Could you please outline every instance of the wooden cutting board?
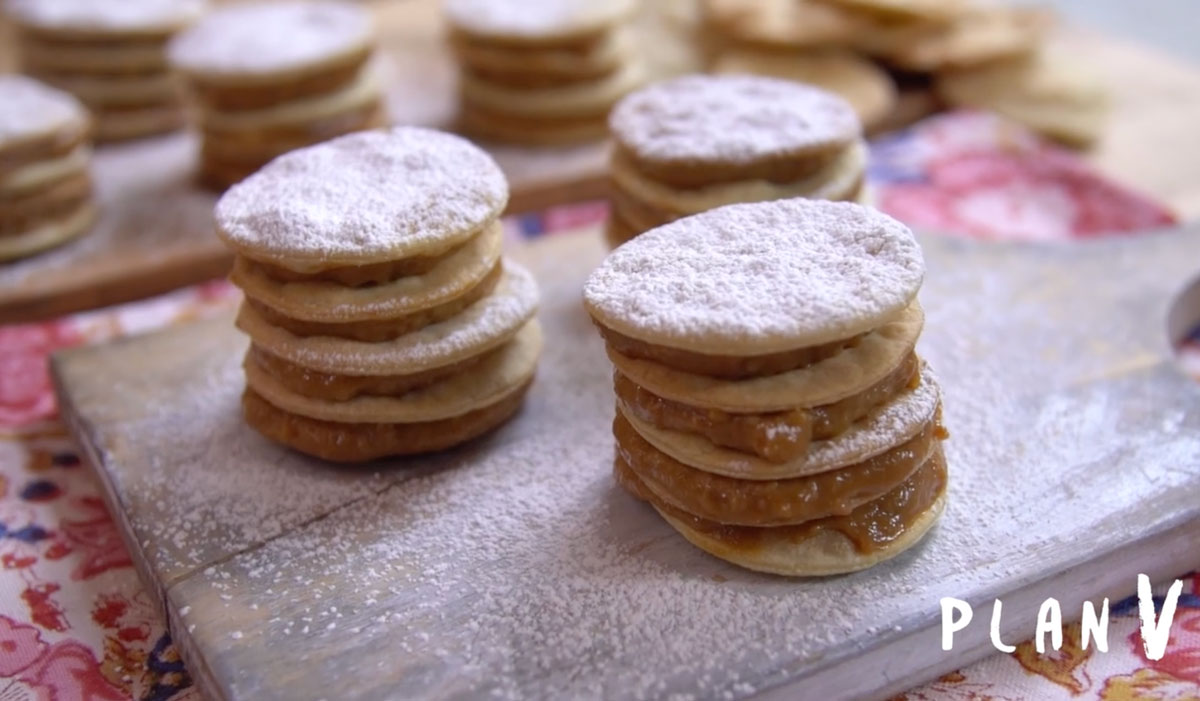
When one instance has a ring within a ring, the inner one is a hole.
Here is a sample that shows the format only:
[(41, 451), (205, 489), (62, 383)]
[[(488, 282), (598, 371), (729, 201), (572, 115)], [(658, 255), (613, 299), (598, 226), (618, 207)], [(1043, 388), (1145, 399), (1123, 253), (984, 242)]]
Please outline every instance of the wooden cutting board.
[[(556, 236), (513, 251), (541, 280), (546, 347), (536, 382), (520, 417), (491, 437), (442, 455), (343, 469), (290, 453), (258, 437), (240, 421), (241, 357), (246, 344), (227, 317), (55, 356), (53, 370), (64, 417), (106, 486), (110, 506), (148, 588), (154, 593), (196, 682), (215, 699), (349, 699), (461, 697), (666, 697), (741, 698), (765, 691), (778, 698), (883, 698), (990, 654), (986, 625), (993, 597), (1004, 598), (1003, 638), (1011, 643), (1032, 636), (1037, 608), (1047, 596), (1061, 600), (1066, 620), (1078, 619), (1083, 599), (1131, 595), (1139, 572), (1160, 580), (1200, 564), (1200, 389), (1173, 364), (1167, 319), (1177, 334), (1200, 317), (1200, 287), (1171, 312), (1172, 301), (1200, 266), (1200, 230), (1063, 246), (992, 245), (923, 236), (929, 273), (921, 298), (928, 318), (920, 349), (943, 384), (951, 485), (945, 518), (919, 548), (869, 571), (830, 579), (789, 580), (741, 570), (699, 552), (611, 482), (612, 371), (580, 302), (581, 283), (603, 256), (598, 231)], [(939, 649), (939, 598), (965, 598), (978, 612), (950, 654)]]

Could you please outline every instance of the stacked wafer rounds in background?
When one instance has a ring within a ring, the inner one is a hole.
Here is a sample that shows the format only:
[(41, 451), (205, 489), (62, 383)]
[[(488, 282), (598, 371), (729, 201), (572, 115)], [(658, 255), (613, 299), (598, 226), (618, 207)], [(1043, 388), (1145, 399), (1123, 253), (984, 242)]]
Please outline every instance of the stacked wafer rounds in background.
[(615, 476), (622, 486), (648, 502), (691, 543), (721, 558), (755, 570), (798, 576), (833, 574), (863, 569), (899, 554), (919, 541), (944, 510), (947, 475), (941, 445), (940, 392), (933, 374), (914, 353), (924, 318), (916, 297), (925, 271), (919, 246), (908, 229), (887, 216), (857, 204), (795, 199), (724, 207), (677, 221), (646, 233), (613, 252), (585, 283), (585, 304), (605, 340), (612, 364), (617, 403)]
[(113, 141), (141, 137), (176, 130), (185, 122), (178, 85), (169, 70), (165, 48), (169, 38), (198, 19), (205, 8), (205, 0), (8, 0), (5, 8), (17, 27), (19, 59), (23, 72), (75, 95), (94, 114), (94, 140)]
[(91, 119), (83, 105), (70, 95), (23, 76), (0, 74), (0, 261), (24, 257), (58, 245), (86, 233), (96, 218), (89, 167), (91, 159), (90, 137)]
[(508, 199), (507, 183), (492, 158), (460, 137), (415, 127), (348, 135), (282, 156), (223, 195), (216, 208), (218, 233), (237, 255), (232, 279), (246, 294), (237, 324), (252, 340), (245, 362), (244, 413), (249, 424), (265, 436), (299, 451), (333, 461), (346, 462), (445, 449), (504, 424), (519, 408), (533, 377), (543, 340), (535, 316), (539, 293), (529, 272), (502, 257), (500, 215)]
[(868, 154), (860, 122), (848, 103), (830, 92), (793, 82), (750, 75), (692, 75), (654, 84), (625, 97), (613, 110), (609, 123), (615, 144), (610, 165), (612, 208), (606, 237), (614, 247), (645, 231), (685, 216), (728, 204), (800, 197), (834, 200), (862, 200)]
[(173, 66), (184, 76), (187, 92), (194, 107), (195, 126), (202, 136), (200, 176), (210, 187), (223, 188), (236, 183), (278, 155), (351, 132), (384, 126), (387, 122), (380, 86), (369, 66), (375, 40), (370, 16), (364, 9), (347, 3), (322, 1), (291, 1), (230, 6), (214, 12), (172, 42), (168, 51)]
[[(868, 130), (885, 129), (912, 121), (944, 104), (994, 110), (1045, 135), (1073, 146), (1086, 146), (1100, 137), (1107, 110), (1104, 87), (1097, 78), (1069, 57), (1046, 47), (1050, 20), (1043, 10), (958, 0), (702, 0), (703, 32), (712, 69), (718, 72), (749, 72), (812, 83), (840, 94), (855, 106)], [(897, 100), (896, 80), (903, 86)]]
[(492, 141), (534, 145), (553, 145), (602, 139), (606, 132), (605, 119), (614, 102), (644, 82), (645, 68), (628, 28), (637, 4), (631, 0), (448, 0), (445, 7), (450, 28), (449, 41), (460, 66), (460, 127), (471, 136)]

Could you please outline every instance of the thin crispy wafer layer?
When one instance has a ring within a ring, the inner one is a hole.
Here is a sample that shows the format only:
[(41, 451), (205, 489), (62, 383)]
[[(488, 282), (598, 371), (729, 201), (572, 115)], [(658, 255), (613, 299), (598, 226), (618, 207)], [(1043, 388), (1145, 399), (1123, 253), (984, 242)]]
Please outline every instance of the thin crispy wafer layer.
[(573, 83), (567, 86), (528, 89), (516, 88), (488, 82), (467, 73), (460, 77), (460, 90), (464, 100), (494, 113), (530, 118), (570, 118), (603, 116), (615, 102), (646, 80), (645, 70), (640, 61), (630, 61), (613, 73), (591, 81)]
[(293, 320), (339, 325), (355, 322), (378, 320), (394, 321), (404, 316), (443, 305), (468, 295), (479, 288), (476, 300), (491, 289), (478, 287), (490, 277), (498, 278), (503, 226), (497, 220), (424, 272), (365, 287), (348, 287), (337, 282), (313, 281), (278, 282), (265, 269), (241, 257), (236, 260), (231, 278), (252, 299)]
[(363, 396), (345, 401), (330, 401), (313, 398), (294, 393), (248, 359), (245, 365), (247, 385), (272, 404), (290, 413), (315, 419), (347, 423), (409, 423), (428, 422), (463, 415), (495, 403), (528, 383), (533, 376), (542, 347), (542, 333), (536, 321), (531, 321), (510, 341), (495, 352), (462, 371), (441, 380), (393, 397)]
[(664, 503), (638, 481), (636, 475), (618, 461), (614, 469), (618, 483), (636, 496), (650, 502), (669, 524), (694, 545), (717, 557), (749, 569), (788, 576), (824, 576), (859, 571), (893, 558), (916, 545), (934, 525), (945, 509), (947, 477), (944, 456), (939, 447), (926, 465), (901, 486), (881, 498), (860, 507), (848, 516), (832, 517), (795, 526), (764, 528), (724, 525), (698, 518)]
[(317, 400), (332, 402), (348, 401), (362, 396), (395, 397), (430, 385), (467, 370), (490, 355), (501, 352), (504, 346), (452, 364), (417, 373), (379, 376), (354, 376), (317, 371), (297, 365), (274, 355), (251, 343), (246, 360), (255, 364), (260, 372), (270, 376), (277, 384), (291, 393)]
[(370, 56), (370, 49), (364, 46), (360, 51), (328, 66), (323, 66), (307, 74), (302, 74), (260, 83), (233, 83), (221, 81), (211, 82), (200, 76), (191, 76), (187, 81), (188, 91), (204, 110), (222, 112), (235, 112), (266, 109), (281, 104), (339, 92), (349, 87), (359, 79), (363, 68)]
[(274, 406), (250, 389), (243, 394), (243, 410), (247, 423), (265, 437), (303, 453), (334, 462), (363, 462), (390, 456), (410, 455), (444, 450), (469, 441), (499, 427), (518, 411), (529, 385), (527, 384), (494, 404), (460, 416), (424, 423), (368, 424), (341, 423), (312, 419), (288, 413)]
[(0, 261), (12, 260), (37, 253), (65, 243), (88, 232), (95, 221), (97, 214), (95, 206), (89, 201), (83, 204), (76, 210), (60, 219), (43, 223), (36, 228), (17, 235), (0, 237)]
[(503, 345), (536, 314), (538, 303), (538, 290), (532, 275), (515, 263), (503, 261), (505, 276), (494, 292), (449, 319), (387, 342), (369, 343), (324, 336), (300, 337), (268, 323), (248, 305), (243, 305), (236, 324), (259, 345), (272, 354), (301, 366), (323, 372), (357, 376), (412, 374), (456, 363)]
[(879, 382), (898, 367), (912, 353), (924, 322), (924, 315), (919, 305), (914, 303), (893, 320), (864, 335), (858, 343), (824, 360), (783, 373), (737, 380), (729, 380), (680, 371), (657, 362), (631, 358), (608, 346), (607, 353), (617, 370), (637, 384), (659, 396), (693, 406), (739, 413), (778, 411), (833, 403), (858, 393)]
[(926, 462), (938, 444), (933, 423), (928, 425), (914, 437), (879, 455), (834, 471), (783, 480), (743, 480), (706, 472), (684, 465), (653, 447), (618, 413), (613, 429), (617, 444), (617, 454), (662, 501), (700, 518), (723, 524), (762, 527), (795, 525), (832, 516), (842, 516), (898, 487)]
[(862, 392), (829, 405), (767, 413), (735, 414), (712, 409), (701, 409), (661, 398), (642, 388), (618, 373), (614, 373), (615, 393), (622, 410), (659, 429), (690, 434), (704, 438), (717, 446), (754, 455), (774, 463), (786, 463), (805, 457), (811, 442), (833, 439), (876, 409), (920, 384), (920, 362), (913, 353), (887, 377)]
[(724, 205), (801, 197), (826, 200), (845, 200), (851, 198), (863, 179), (867, 161), (868, 149), (863, 141), (855, 141), (833, 160), (800, 180), (785, 182), (772, 182), (761, 180), (746, 180), (696, 188), (680, 189), (664, 185), (643, 175), (620, 158), (614, 159), (610, 167), (610, 173), (616, 187), (628, 197), (651, 208), (677, 216), (704, 212)]
[(552, 146), (576, 144), (602, 140), (607, 134), (606, 116), (601, 115), (578, 118), (541, 118), (519, 117), (492, 111), (464, 100), (457, 118), (457, 129), (477, 139), (512, 144), (527, 144), (533, 146)]
[(325, 336), (360, 342), (376, 343), (390, 341), (450, 319), (476, 303), (493, 292), (503, 276), (502, 268), (498, 263), (484, 278), (458, 297), (424, 308), (405, 313), (395, 317), (345, 322), (331, 322), (299, 320), (286, 316), (250, 297), (245, 300), (267, 323), (300, 337)]
[(731, 380), (740, 380), (779, 374), (809, 366), (830, 358), (858, 344), (864, 335), (838, 340), (823, 344), (763, 355), (721, 355), (696, 353), (683, 349), (659, 345), (638, 340), (617, 332), (596, 321), (595, 324), (611, 350), (629, 358), (653, 362), (684, 372), (708, 377)]
[(940, 389), (931, 371), (926, 366), (922, 371), (921, 385), (896, 397), (893, 401), (876, 407), (864, 417), (833, 438), (811, 442), (804, 456), (785, 462), (773, 462), (748, 453), (718, 446), (701, 436), (658, 428), (637, 417), (636, 413), (621, 408), (623, 414), (640, 435), (659, 450), (686, 465), (711, 473), (746, 480), (765, 480), (788, 479), (819, 474), (857, 463), (883, 453), (900, 443), (910, 439), (928, 426), (940, 424)]

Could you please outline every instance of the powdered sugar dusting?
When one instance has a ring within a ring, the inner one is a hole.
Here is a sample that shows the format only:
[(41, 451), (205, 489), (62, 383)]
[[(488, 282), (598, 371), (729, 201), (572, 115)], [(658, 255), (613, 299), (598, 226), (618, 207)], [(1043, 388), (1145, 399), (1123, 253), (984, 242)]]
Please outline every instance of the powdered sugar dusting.
[(854, 110), (845, 100), (829, 92), (794, 82), (765, 77), (741, 75), (693, 75), (654, 84), (624, 98), (610, 114), (610, 129), (619, 143), (640, 158), (653, 161), (702, 161), (722, 163), (750, 163), (763, 158), (805, 153), (850, 143), (861, 135), (861, 126)]
[(750, 354), (775, 352), (844, 338), (872, 329), (907, 306), (921, 285), (924, 269), (920, 248), (908, 227), (883, 214), (857, 204), (797, 199), (727, 206), (676, 221), (642, 235), (614, 251), (591, 276), (584, 287), (588, 310), (604, 325), (636, 338), (700, 352)]
[(629, 14), (634, 6), (633, 0), (446, 0), (445, 10), (451, 23), (469, 33), (486, 36), (491, 35), (510, 36), (528, 38), (551, 37), (601, 29), (605, 26)]
[(48, 29), (87, 31), (169, 31), (192, 22), (203, 13), (207, 4), (204, 0), (8, 0), (4, 8), (23, 23)]
[(317, 67), (322, 63), (364, 48), (372, 41), (373, 33), (370, 16), (361, 8), (345, 2), (317, 1), (257, 3), (223, 8), (210, 14), (192, 28), (176, 37), (170, 44), (169, 55), (173, 64), (185, 71), (208, 75), (231, 74), (265, 74)]
[(459, 240), (482, 227), (502, 211), (508, 199), (507, 183), (497, 164), (486, 153), (460, 137), (425, 128), (398, 127), (391, 130), (356, 133), (283, 155), (227, 192), (216, 205), (216, 217), (220, 233), (234, 247), (252, 257), (289, 261), (374, 261), (409, 255)]
[(75, 123), (81, 123), (87, 118), (85, 109), (79, 101), (69, 94), (22, 75), (6, 74), (0, 76), (0, 149), (10, 142), (17, 142), (47, 134)]

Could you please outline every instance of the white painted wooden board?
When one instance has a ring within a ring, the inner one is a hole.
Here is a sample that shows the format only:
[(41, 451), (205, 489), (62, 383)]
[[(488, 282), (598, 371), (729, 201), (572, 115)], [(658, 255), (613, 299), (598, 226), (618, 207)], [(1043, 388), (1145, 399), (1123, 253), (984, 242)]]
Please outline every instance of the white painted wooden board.
[[(993, 597), (1005, 599), (1004, 637), (1013, 642), (1032, 634), (1036, 608), (1046, 596), (1059, 597), (1070, 620), (1085, 597), (1129, 595), (1140, 571), (1159, 580), (1200, 564), (1200, 391), (1173, 366), (1165, 325), (1170, 301), (1199, 266), (1200, 236), (1195, 230), (1053, 247), (992, 245), (923, 236), (929, 271), (922, 297), (928, 319), (920, 350), (939, 374), (945, 393), (951, 499), (944, 519), (920, 547), (870, 571), (830, 579), (790, 580), (743, 571), (699, 552), (611, 482), (611, 371), (580, 303), (581, 282), (603, 255), (598, 231), (551, 237), (513, 253), (529, 263), (542, 283), (546, 352), (527, 405), (516, 421), (489, 438), (443, 455), (346, 470), (283, 451), (242, 426), (238, 413), (242, 340), (226, 317), (104, 347), (70, 350), (53, 362), (64, 414), (102, 478), (140, 570), (159, 598), (191, 671), (207, 694), (220, 699), (337, 699), (505, 697), (679, 697), (883, 698), (988, 654), (986, 619)], [(938, 599), (949, 594), (976, 605), (978, 623), (960, 636), (953, 654), (939, 650)]]

